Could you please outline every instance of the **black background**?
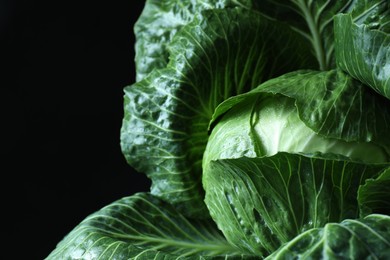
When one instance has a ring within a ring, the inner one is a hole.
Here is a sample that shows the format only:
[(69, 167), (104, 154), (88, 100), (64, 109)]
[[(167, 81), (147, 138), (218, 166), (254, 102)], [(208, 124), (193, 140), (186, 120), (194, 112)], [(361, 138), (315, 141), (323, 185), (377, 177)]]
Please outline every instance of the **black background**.
[(68, 1), (0, 0), (0, 60), (2, 65), (0, 70), (1, 152), (1, 210), (2, 220), (1, 237), (7, 241), (1, 248), (0, 259), (43, 259), (53, 250), (58, 242), (86, 216), (117, 199), (141, 191), (148, 191), (150, 184), (143, 174), (135, 172), (125, 161), (120, 149), (120, 130), (123, 114), (123, 88), (135, 82), (134, 69), (134, 40), (133, 27), (144, 6), (144, 1), (137, 0), (93, 2), (81, 1), (73, 3)]

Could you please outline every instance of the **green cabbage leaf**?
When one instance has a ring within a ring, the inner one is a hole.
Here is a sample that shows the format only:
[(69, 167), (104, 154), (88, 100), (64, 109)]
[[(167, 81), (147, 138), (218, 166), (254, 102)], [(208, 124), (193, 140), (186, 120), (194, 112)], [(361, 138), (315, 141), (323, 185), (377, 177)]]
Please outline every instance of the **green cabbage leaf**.
[(390, 142), (388, 138), (390, 134), (390, 107), (387, 100), (340, 70), (332, 70), (327, 72), (311, 71), (302, 71), (292, 72), (265, 82), (255, 89), (247, 93), (227, 99), (217, 107), (210, 125), (210, 136), (204, 156), (203, 163), (204, 169), (211, 160), (245, 157), (261, 157), (275, 154), (280, 151), (296, 153), (313, 153), (318, 152), (339, 154), (353, 159), (372, 163), (390, 161)]
[(212, 217), (229, 242), (252, 254), (264, 257), (275, 251), (281, 246), (300, 234), (310, 229), (323, 227), (330, 222), (340, 222), (345, 219), (350, 218), (354, 219), (359, 217), (359, 204), (357, 198), (358, 188), (368, 179), (376, 178), (384, 169), (389, 168), (389, 164), (372, 164), (356, 163), (342, 157), (326, 154), (317, 154), (307, 155), (287, 153), (279, 153), (273, 156), (261, 158), (251, 158), (245, 157), (234, 159), (223, 159), (210, 162), (209, 168), (205, 171), (203, 180), (206, 193), (206, 203)]
[(125, 197), (116, 201), (87, 217), (57, 245), (56, 249), (49, 255), (47, 259), (68, 259), (162, 259), (166, 260), (173, 259), (227, 259), (249, 259), (243, 252), (228, 243), (212, 221), (208, 220), (191, 220), (182, 215), (170, 205), (148, 193), (138, 193), (129, 197)]
[(135, 60), (136, 68), (136, 80), (139, 81), (146, 77), (153, 70), (165, 68), (169, 62), (170, 52), (170, 43), (179, 31), (194, 20), (196, 15), (202, 11), (206, 10), (225, 9), (237, 7), (241, 7), (247, 9), (254, 9), (254, 0), (204, 0), (200, 1), (190, 0), (147, 0), (144, 8), (134, 27), (134, 33), (137, 40), (135, 44), (136, 56)]
[(136, 81), (124, 89), (124, 116), (120, 133), (120, 144), (123, 155), (132, 168), (152, 179), (150, 191), (131, 195), (118, 200), (88, 216), (66, 236), (48, 256), (47, 260), (70, 259), (282, 259), (390, 259), (390, 2), (385, 0), (146, 0), (143, 11), (134, 27)]
[(329, 223), (322, 228), (308, 230), (281, 247), (281, 248), (266, 259), (270, 260), (277, 259), (387, 259), (390, 254), (390, 217), (387, 215), (373, 214), (361, 219), (347, 219), (339, 223)]
[(360, 207), (360, 213), (362, 218), (370, 214), (376, 213), (390, 215), (390, 170), (385, 170), (381, 175), (374, 179), (367, 180), (365, 184), (360, 187), (358, 193), (358, 199)]
[(300, 35), (291, 30), (285, 25), (268, 20), (254, 12), (238, 8), (222, 10), (208, 10), (197, 14), (193, 21), (176, 34), (170, 45), (170, 61), (166, 68), (153, 71), (144, 79), (125, 89), (125, 113), (121, 134), (122, 151), (130, 165), (139, 171), (147, 174), (152, 181), (151, 193), (174, 204), (185, 214), (196, 216), (208, 216), (203, 201), (204, 194), (201, 183), (201, 162), (208, 138), (208, 125), (216, 106), (229, 97), (246, 92), (268, 79), (291, 70), (312, 66), (313, 58), (304, 51), (297, 52), (297, 48), (306, 46), (300, 41)]
[(374, 20), (367, 24), (361, 24), (354, 22), (350, 15), (340, 15), (336, 16), (335, 21), (336, 47), (337, 65), (355, 78), (369, 86), (377, 92), (390, 99), (390, 22), (390, 6), (379, 15), (374, 15), (370, 18)]

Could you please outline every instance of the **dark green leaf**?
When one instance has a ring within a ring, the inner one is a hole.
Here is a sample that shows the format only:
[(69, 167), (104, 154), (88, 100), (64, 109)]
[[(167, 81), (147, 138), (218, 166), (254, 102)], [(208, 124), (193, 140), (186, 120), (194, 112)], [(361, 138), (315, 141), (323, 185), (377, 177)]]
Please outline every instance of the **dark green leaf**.
[[(390, 4), (388, 0), (359, 0), (355, 1), (353, 10), (350, 13), (354, 23), (358, 25), (365, 25), (372, 29), (378, 30), (389, 33), (390, 31)], [(336, 16), (342, 16), (341, 14)]]
[(351, 260), (362, 259), (388, 259), (390, 255), (390, 217), (386, 215), (373, 214), (366, 217), (360, 220), (355, 220), (351, 219), (345, 220), (340, 223), (329, 223), (323, 228), (309, 230), (294, 239), (281, 247), (281, 248), (266, 259), (347, 259)]
[(294, 154), (280, 153), (272, 157), (256, 158), (243, 158), (212, 161), (204, 174), (203, 181), (206, 192), (206, 202), (212, 217), (229, 241), (247, 252), (265, 256), (271, 253), (284, 243), (288, 242), (296, 236), (309, 229), (322, 227), (329, 222), (339, 222), (347, 218), (357, 218), (359, 214), (358, 210), (357, 193), (359, 185), (366, 179), (377, 176), (387, 165), (367, 165), (353, 162), (328, 155), (314, 155), (310, 157)]
[[(388, 8), (386, 16), (389, 20), (384, 24), (378, 24), (378, 29), (372, 29), (370, 25), (363, 24), (359, 25), (354, 23), (350, 15), (340, 15), (335, 18), (336, 52), (338, 67), (346, 71), (353, 77), (368, 85), (377, 92), (390, 99), (390, 36), (388, 31), (390, 31), (390, 8)], [(386, 25), (382, 31), (380, 25)]]
[(360, 203), (361, 216), (365, 216), (369, 214), (375, 213), (384, 214), (390, 215), (390, 169), (386, 169), (378, 178), (374, 179), (368, 179), (364, 185), (359, 188), (358, 197), (359, 205)]
[(333, 54), (334, 50), (333, 41), (333, 34), (332, 21), (335, 14), (345, 11), (350, 7), (350, 1), (346, 0), (338, 1), (332, 1), (320, 0), (316, 1), (302, 0), (283, 1), (265, 0), (263, 1), (259, 1), (259, 10), (269, 17), (276, 19), (280, 21), (284, 21), (307, 38), (307, 41), (311, 42), (312, 46), (311, 50), (317, 59), (318, 63), (318, 68), (321, 70), (327, 70), (332, 67), (334, 67)]
[(195, 14), (203, 10), (218, 9), (224, 9), (239, 6), (244, 6), (251, 9), (252, 0), (205, 0), (201, 1), (187, 0), (147, 0), (143, 11), (136, 23), (134, 29), (136, 40), (135, 48), (136, 52), (136, 77), (138, 82), (146, 77), (150, 72), (156, 69), (160, 69), (165, 67), (169, 61), (169, 46), (171, 41), (176, 34), (184, 26), (190, 23), (194, 18)]
[(201, 259), (210, 258), (214, 259), (225, 258), (239, 259), (246, 258), (237, 249), (227, 243), (212, 221), (204, 220), (189, 220), (179, 213), (170, 205), (147, 193), (140, 193), (119, 200), (103, 208), (85, 219), (59, 243), (56, 249), (48, 256), (46, 260), (73, 259), (163, 259)]
[(195, 14), (203, 10), (232, 8), (233, 7), (242, 7), (247, 9), (256, 10), (271, 19), (285, 22), (304, 37), (311, 46), (309, 49), (318, 62), (318, 68), (325, 70), (334, 67), (334, 54), (333, 16), (339, 13), (351, 13), (357, 22), (369, 23), (372, 28), (384, 19), (378, 11), (386, 4), (386, 0), (340, 0), (336, 1), (320, 0), (315, 1), (307, 0), (278, 1), (272, 0), (205, 0), (201, 1), (187, 0), (147, 0), (145, 7), (135, 26), (136, 48), (137, 81), (141, 80), (154, 69), (164, 68), (169, 61), (169, 45), (175, 34), (194, 19)]
[(189, 23), (193, 18), (195, 10), (193, 9), (201, 8), (203, 5), (196, 4), (192, 4), (193, 1), (189, 0), (167, 0), (163, 1), (159, 0), (147, 0), (142, 13), (138, 19), (134, 29), (136, 40), (135, 49), (136, 57), (135, 61), (136, 65), (136, 77), (137, 81), (141, 80), (153, 70), (163, 68), (167, 65), (169, 57), (167, 47), (173, 37), (182, 26)]
[[(222, 101), (231, 96), (245, 92), (257, 86), (260, 82), (284, 72), (308, 66), (312, 63), (306, 52), (305, 44), (301, 42), (301, 37), (286, 26), (268, 20), (254, 12), (237, 8), (222, 10), (210, 10), (197, 14), (193, 21), (181, 29), (172, 40), (170, 47), (170, 61), (166, 69), (156, 70), (143, 80), (125, 89), (125, 115), (121, 135), (122, 150), (129, 163), (140, 172), (144, 172), (153, 180), (152, 193), (174, 204), (183, 213), (193, 215), (207, 215), (203, 201), (204, 194), (201, 185), (201, 161), (208, 137), (207, 128), (215, 107)], [(301, 47), (303, 51), (296, 51)]]

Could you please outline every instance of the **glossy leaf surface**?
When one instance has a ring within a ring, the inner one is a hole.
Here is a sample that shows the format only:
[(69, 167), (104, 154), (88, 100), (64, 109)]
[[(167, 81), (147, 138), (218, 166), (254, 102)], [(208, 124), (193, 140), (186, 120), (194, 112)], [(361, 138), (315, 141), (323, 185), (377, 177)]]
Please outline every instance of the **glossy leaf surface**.
[(204, 0), (200, 1), (190, 0), (147, 0), (142, 13), (136, 23), (134, 29), (136, 40), (135, 48), (136, 54), (136, 80), (139, 81), (146, 77), (151, 71), (166, 67), (169, 61), (169, 45), (176, 34), (186, 25), (192, 22), (196, 14), (204, 10), (221, 9), (243, 6), (250, 9), (252, 5), (252, 0)]
[(260, 158), (243, 158), (212, 161), (209, 167), (205, 172), (203, 181), (206, 192), (206, 203), (213, 218), (229, 241), (250, 253), (265, 256), (273, 252), (281, 245), (287, 242), (308, 229), (322, 227), (329, 222), (339, 222), (347, 218), (356, 218), (360, 215), (357, 199), (357, 193), (359, 186), (366, 179), (377, 176), (387, 165), (368, 165), (356, 163), (330, 155), (314, 155), (307, 157), (302, 155), (283, 153), (279, 153), (275, 156)]
[(284, 25), (269, 21), (257, 13), (238, 8), (223, 10), (210, 10), (198, 14), (193, 22), (184, 27), (174, 38), (170, 46), (170, 62), (166, 69), (156, 70), (143, 80), (125, 89), (125, 114), (121, 135), (122, 150), (128, 162), (140, 172), (144, 172), (153, 180), (152, 193), (176, 205), (181, 211), (194, 216), (207, 215), (203, 200), (204, 193), (201, 184), (201, 161), (208, 138), (208, 125), (215, 108), (219, 103), (231, 96), (249, 91), (263, 81), (276, 75), (313, 64), (311, 58), (303, 48), (301, 52), (296, 51), (298, 46), (303, 47), (300, 36)]
[(214, 114), (211, 124), (211, 132), (204, 158), (203, 164), (207, 164), (211, 160), (243, 157), (260, 157), (272, 155), (280, 151), (295, 153), (311, 153), (316, 152), (340, 154), (356, 160), (361, 160), (367, 162), (383, 162), (390, 161), (390, 143), (388, 138), (390, 126), (390, 104), (387, 100), (341, 71), (333, 70), (328, 72), (310, 71), (301, 71), (289, 73), (265, 82), (251, 92), (228, 99), (218, 106)]
[(266, 259), (270, 260), (275, 259), (347, 259), (351, 260), (358, 259), (387, 259), (390, 254), (390, 217), (386, 215), (373, 214), (361, 219), (354, 220), (350, 219), (345, 220), (340, 223), (329, 223), (324, 228), (308, 230), (280, 248), (279, 250)]
[[(377, 92), (390, 99), (390, 11), (390, 7), (385, 14), (386, 21), (381, 21), (385, 24), (375, 23), (372, 29), (373, 25), (359, 24), (355, 23), (349, 15), (341, 15), (336, 17), (335, 22), (336, 45), (337, 65), (355, 78), (369, 86)], [(386, 26), (382, 28), (381, 25)]]
[(378, 177), (374, 179), (370, 179), (366, 181), (366, 183), (359, 188), (358, 196), (358, 200), (360, 204), (360, 213), (362, 217), (374, 213), (385, 214), (390, 215), (390, 170), (387, 169)]
[(59, 243), (56, 249), (48, 256), (46, 260), (71, 259), (196, 259), (244, 259), (239, 250), (231, 246), (227, 242), (211, 221), (202, 221), (188, 219), (179, 213), (170, 205), (147, 193), (139, 193), (129, 197), (123, 198), (109, 205), (89, 216), (83, 221)]

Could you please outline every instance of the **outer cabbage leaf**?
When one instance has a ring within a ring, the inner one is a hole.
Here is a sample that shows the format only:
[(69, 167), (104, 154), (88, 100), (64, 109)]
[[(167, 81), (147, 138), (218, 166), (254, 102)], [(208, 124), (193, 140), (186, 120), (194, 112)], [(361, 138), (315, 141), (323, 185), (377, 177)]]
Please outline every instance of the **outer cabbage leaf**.
[(212, 221), (203, 221), (187, 219), (179, 213), (170, 205), (147, 193), (139, 193), (132, 196), (123, 198), (103, 208), (85, 219), (58, 244), (56, 248), (46, 259), (133, 259), (227, 259), (242, 259), (246, 258), (238, 249), (229, 245)]
[(390, 217), (386, 215), (374, 214), (361, 219), (356, 220), (350, 219), (345, 220), (340, 223), (329, 223), (323, 228), (308, 230), (280, 248), (280, 249), (265, 259), (271, 260), (272, 259), (348, 259), (352, 260), (359, 259), (388, 259), (390, 252)]
[(387, 2), (383, 0), (359, 0), (355, 1), (349, 0), (334, 1), (324, 0), (315, 1), (307, 0), (280, 1), (268, 0), (261, 1), (255, 0), (205, 0), (201, 1), (189, 0), (148, 0), (143, 11), (136, 24), (134, 29), (136, 37), (136, 49), (137, 81), (141, 80), (154, 69), (165, 67), (169, 59), (168, 45), (176, 33), (184, 26), (193, 20), (195, 13), (209, 9), (220, 9), (238, 7), (255, 10), (271, 19), (285, 22), (304, 37), (311, 45), (312, 54), (316, 57), (319, 69), (324, 70), (334, 67), (334, 47), (333, 24), (333, 16), (339, 13), (350, 12), (357, 21), (373, 16)]
[(386, 169), (378, 178), (372, 179), (368, 179), (365, 184), (360, 187), (358, 193), (358, 199), (360, 206), (360, 213), (362, 217), (374, 213), (385, 214), (390, 215), (390, 169)]
[(259, 10), (269, 17), (276, 19), (280, 21), (285, 21), (307, 38), (307, 40), (311, 42), (312, 46), (311, 50), (318, 60), (318, 68), (321, 70), (327, 70), (334, 65), (333, 55), (334, 49), (334, 44), (332, 22), (333, 16), (339, 12), (343, 12), (349, 9), (351, 4), (349, 0), (337, 1), (320, 0), (318, 1), (302, 0), (282, 1), (268, 0), (258, 2)]
[(349, 15), (340, 15), (335, 18), (336, 52), (337, 60), (337, 65), (355, 78), (366, 84), (379, 93), (390, 99), (390, 10), (390, 6), (380, 17), (379, 22), (374, 22), (367, 24), (361, 24), (355, 23)]
[(134, 27), (134, 31), (136, 39), (135, 49), (136, 59), (135, 57), (136, 71), (136, 80), (139, 81), (149, 74), (152, 70), (166, 67), (168, 61), (169, 55), (167, 47), (175, 34), (186, 24), (192, 21), (195, 11), (205, 7), (201, 4), (197, 4), (197, 1), (187, 0), (177, 1), (179, 0), (167, 0), (163, 1), (159, 0), (147, 0), (144, 8)]
[(369, 165), (356, 163), (331, 155), (322, 155), (318, 154), (308, 157), (301, 155), (285, 153), (280, 153), (272, 157), (227, 159), (210, 162), (209, 168), (204, 173), (203, 181), (206, 192), (206, 203), (214, 220), (229, 242), (248, 252), (264, 257), (273, 252), (281, 245), (288, 242), (296, 236), (309, 229), (322, 227), (329, 222), (339, 222), (347, 218), (355, 218), (359, 216), (357, 197), (358, 186), (366, 179), (375, 177), (390, 164), (376, 165)]
[(281, 151), (296, 153), (309, 153), (316, 152), (341, 154), (350, 158), (367, 162), (383, 162), (390, 161), (390, 143), (388, 138), (390, 126), (390, 102), (362, 84), (341, 71), (334, 70), (329, 72), (303, 71), (293, 72), (265, 82), (251, 92), (228, 99), (218, 106), (214, 114), (211, 124), (211, 133), (204, 157), (204, 164), (211, 160), (228, 158), (249, 157), (259, 157), (271, 155)]
[(351, 13), (355, 19), (360, 19), (375, 14), (378, 8), (386, 4), (386, 0), (340, 0), (336, 1), (322, 0), (283, 0), (281, 1), (269, 0), (256, 1), (256, 8), (265, 15), (271, 18), (288, 23), (293, 29), (305, 36), (312, 46), (311, 50), (318, 60), (319, 70), (327, 70), (335, 67), (334, 50), (334, 43), (333, 20), (334, 15), (341, 13)]
[(292, 31), (286, 26), (268, 20), (254, 12), (238, 8), (222, 10), (208, 10), (196, 15), (193, 21), (176, 34), (170, 45), (170, 61), (166, 68), (154, 71), (143, 80), (125, 89), (125, 115), (121, 132), (121, 144), (123, 153), (130, 164), (140, 172), (145, 172), (152, 180), (151, 192), (175, 205), (183, 213), (195, 216), (208, 215), (203, 200), (204, 194), (201, 184), (201, 161), (208, 137), (207, 128), (215, 107), (222, 101), (231, 96), (246, 92), (268, 78), (303, 67), (310, 67), (313, 62), (307, 54), (305, 45), (298, 34)]
[(169, 45), (176, 34), (182, 27), (190, 23), (194, 18), (195, 14), (208, 9), (223, 9), (238, 6), (244, 6), (250, 9), (252, 0), (204, 0), (200, 1), (192, 0), (147, 0), (142, 13), (135, 24), (134, 31), (136, 39), (135, 49), (136, 51), (136, 80), (139, 81), (146, 77), (152, 70), (165, 68), (169, 61)]

